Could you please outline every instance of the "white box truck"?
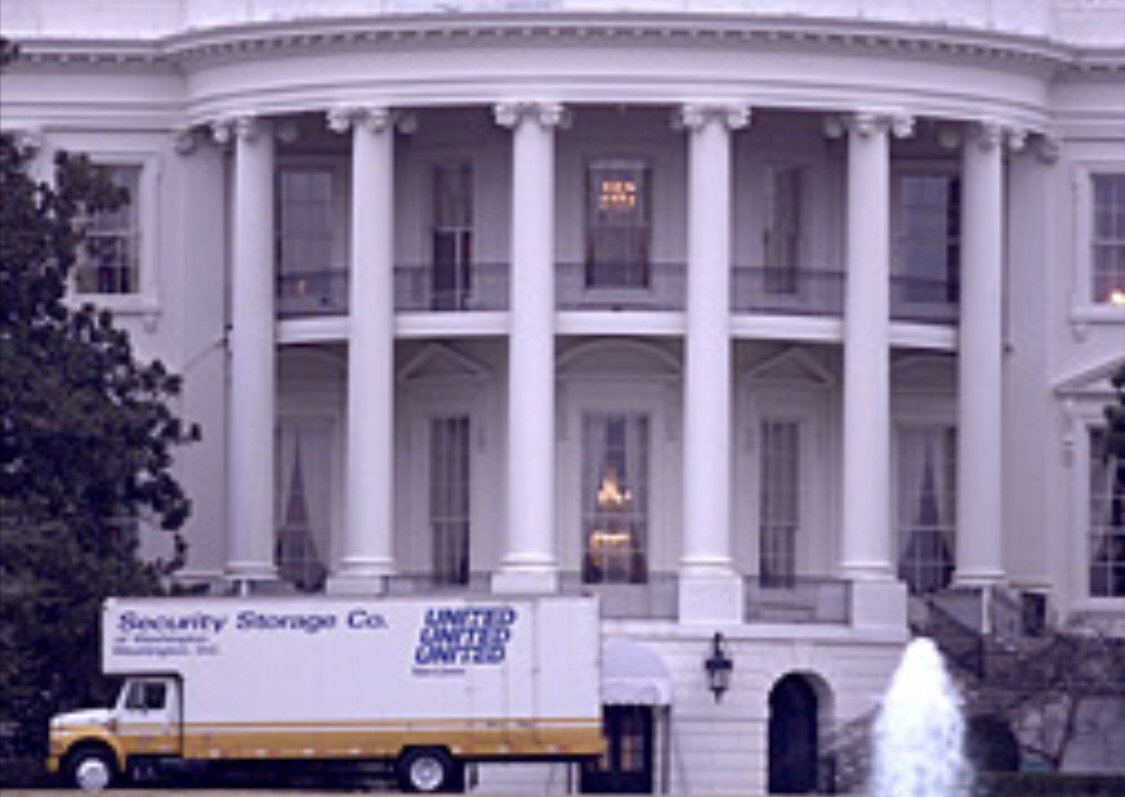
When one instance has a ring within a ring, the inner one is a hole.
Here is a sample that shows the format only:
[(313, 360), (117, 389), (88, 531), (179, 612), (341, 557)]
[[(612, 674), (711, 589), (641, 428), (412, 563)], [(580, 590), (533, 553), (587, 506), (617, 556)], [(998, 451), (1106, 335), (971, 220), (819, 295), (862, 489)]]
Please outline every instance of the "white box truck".
[(458, 789), (463, 763), (476, 760), (583, 759), (604, 752), (599, 693), (600, 651), (597, 599), (563, 596), (511, 597), (497, 595), (486, 598), (180, 598), (110, 599), (103, 608), (103, 671), (126, 677), (115, 707), (60, 714), (51, 720), (48, 768), (82, 789), (101, 789), (136, 772), (190, 764), (233, 765), (242, 762), (392, 762), (403, 789), (426, 792)]

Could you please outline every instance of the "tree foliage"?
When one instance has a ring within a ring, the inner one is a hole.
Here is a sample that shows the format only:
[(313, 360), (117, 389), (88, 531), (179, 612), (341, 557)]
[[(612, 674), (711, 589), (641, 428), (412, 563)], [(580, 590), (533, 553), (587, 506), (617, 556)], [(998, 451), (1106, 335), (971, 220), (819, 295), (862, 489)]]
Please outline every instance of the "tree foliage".
[[(197, 436), (171, 410), (181, 382), (158, 361), (145, 364), (135, 358), (128, 334), (116, 326), (110, 313), (87, 304), (76, 308), (67, 298), (68, 275), (85, 247), (84, 218), (122, 206), (129, 196), (83, 156), (57, 155), (54, 186), (34, 181), (27, 172), (28, 156), (9, 135), (0, 136), (0, 434), (0, 693), (0, 740), (3, 756), (43, 754), (47, 718), (52, 712), (96, 698), (103, 687), (99, 674), (99, 622), (101, 601), (109, 595), (159, 592), (161, 576), (177, 565), (184, 548), (177, 532), (189, 514), (189, 500), (171, 472), (173, 450)], [(176, 555), (166, 562), (141, 562), (137, 555), (137, 525), (159, 526), (174, 535)], [(11, 51), (5, 44), (0, 61), (8, 61)]]

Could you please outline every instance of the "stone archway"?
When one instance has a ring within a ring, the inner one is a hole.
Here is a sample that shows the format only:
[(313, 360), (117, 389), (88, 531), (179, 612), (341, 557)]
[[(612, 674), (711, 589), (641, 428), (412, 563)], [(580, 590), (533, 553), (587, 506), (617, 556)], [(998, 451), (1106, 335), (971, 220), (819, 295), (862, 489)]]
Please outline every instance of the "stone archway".
[(807, 677), (792, 672), (780, 679), (771, 690), (769, 698), (768, 747), (768, 790), (772, 793), (799, 794), (816, 792), (818, 783), (820, 701), (816, 690)]

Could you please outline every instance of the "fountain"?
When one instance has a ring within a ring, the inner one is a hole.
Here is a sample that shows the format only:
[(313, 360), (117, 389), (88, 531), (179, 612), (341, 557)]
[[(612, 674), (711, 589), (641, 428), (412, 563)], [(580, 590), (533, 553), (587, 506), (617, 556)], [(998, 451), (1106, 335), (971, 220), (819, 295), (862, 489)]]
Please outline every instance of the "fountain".
[(945, 669), (942, 657), (932, 639), (918, 638), (909, 644), (883, 698), (873, 731), (874, 750), (869, 791), (870, 797), (970, 797), (973, 773), (965, 757), (964, 744), (965, 725), (961, 710), (961, 697)]

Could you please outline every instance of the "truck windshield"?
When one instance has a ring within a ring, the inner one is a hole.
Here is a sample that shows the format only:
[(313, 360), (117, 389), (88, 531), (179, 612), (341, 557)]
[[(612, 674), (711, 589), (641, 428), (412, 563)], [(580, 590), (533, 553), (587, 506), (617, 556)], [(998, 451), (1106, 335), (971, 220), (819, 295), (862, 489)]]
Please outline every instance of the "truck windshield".
[(159, 681), (131, 681), (129, 685), (125, 700), (125, 708), (130, 710), (145, 711), (159, 710), (164, 708), (166, 701), (166, 683)]

